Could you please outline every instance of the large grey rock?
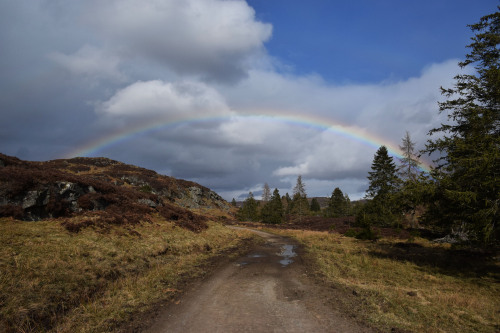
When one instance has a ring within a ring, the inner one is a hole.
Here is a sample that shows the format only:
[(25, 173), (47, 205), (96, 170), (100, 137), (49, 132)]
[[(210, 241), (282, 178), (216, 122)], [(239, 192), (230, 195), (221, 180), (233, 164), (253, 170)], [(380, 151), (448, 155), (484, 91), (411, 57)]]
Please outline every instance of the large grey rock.
[(158, 203), (154, 202), (153, 200), (147, 199), (140, 199), (137, 201), (141, 204), (147, 205), (148, 206), (154, 208), (158, 206)]
[(50, 196), (47, 189), (46, 190), (38, 191), (28, 191), (22, 200), (22, 208), (25, 209), (31, 208), (37, 206), (43, 206), (48, 204), (50, 197)]

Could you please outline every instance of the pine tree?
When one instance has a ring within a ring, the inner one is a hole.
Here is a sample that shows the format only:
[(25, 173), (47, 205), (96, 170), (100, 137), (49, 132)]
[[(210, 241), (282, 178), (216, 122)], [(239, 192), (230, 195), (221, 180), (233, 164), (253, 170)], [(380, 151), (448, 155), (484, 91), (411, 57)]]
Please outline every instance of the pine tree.
[(288, 191), (285, 195), (285, 214), (287, 215), (291, 214), (292, 203), (292, 199), (288, 193)]
[(264, 206), (262, 210), (261, 218), (264, 223), (278, 224), (282, 222), (283, 218), (284, 212), (282, 201), (278, 189), (275, 189), (271, 198)]
[(346, 205), (345, 214), (345, 216), (351, 216), (352, 214), (352, 207), (350, 199), (347, 193), (344, 196)]
[(271, 194), (269, 186), (266, 182), (263, 187), (262, 200), (264, 203), (267, 202), (271, 199)]
[(329, 217), (337, 217), (346, 216), (347, 210), (347, 202), (346, 198), (341, 190), (337, 187), (333, 191), (329, 201), (328, 204), (327, 212), (326, 216)]
[(395, 199), (397, 206), (401, 212), (405, 214), (404, 218), (411, 228), (416, 228), (419, 223), (419, 219), (417, 215), (418, 206), (425, 207), (426, 202), (432, 197), (433, 190), (432, 189), (435, 185), (427, 173), (420, 173), (416, 179), (412, 180), (406, 180), (401, 187), (398, 193), (396, 194)]
[(302, 216), (304, 216), (308, 215), (310, 210), (310, 206), (308, 201), (306, 197), (302, 197), (297, 192), (292, 199), (292, 201), (290, 207), (290, 214), (293, 214), (299, 216), (299, 221), (301, 221)]
[(242, 221), (257, 221), (258, 219), (258, 214), (257, 209), (258, 205), (256, 200), (254, 199), (253, 194), (254, 193), (250, 192), (247, 198), (243, 203), (242, 207), (239, 210), (237, 214), (237, 218)]
[(402, 140), (402, 144), (398, 147), (403, 151), (403, 156), (400, 160), (399, 174), (400, 174), (403, 180), (415, 180), (418, 176), (420, 172), (419, 169), (419, 159), (415, 153), (415, 142), (412, 141), (410, 135), (407, 130), (406, 133)]
[(388, 154), (387, 148), (385, 146), (381, 146), (377, 151), (374, 158), (368, 178), (370, 182), (367, 192), (367, 197), (372, 199), (379, 198), (384, 198), (395, 192), (397, 188), (398, 180), (396, 172), (396, 167), (392, 158)]
[(445, 102), (439, 103), (441, 113), (446, 113), (450, 122), (432, 130), (429, 134), (441, 133), (441, 138), (429, 140), (426, 149), (429, 154), (437, 151), (443, 153), (437, 161), (438, 165), (433, 175), (436, 180), (434, 218), (451, 229), (460, 226), (469, 231), (469, 236), (484, 244), (500, 238), (499, 218), (500, 192), (500, 51), (500, 13), (497, 9), (495, 13), (482, 17), (478, 23), (469, 26), (475, 34), (469, 47), (471, 50), (464, 61), (459, 63), (460, 68), (474, 65), (474, 74), (456, 75), (454, 87), (449, 89), (441, 88), (442, 94), (448, 98)]
[(291, 208), (291, 213), (299, 215), (299, 220), (300, 222), (302, 217), (308, 213), (310, 207), (308, 202), (305, 189), (305, 185), (302, 181), (301, 175), (299, 175), (295, 186), (293, 190), (293, 196)]
[(299, 175), (295, 186), (293, 190), (293, 194), (294, 196), (298, 194), (298, 195), (305, 198), (306, 196), (305, 185), (302, 181), (302, 179), (301, 175)]
[(396, 218), (396, 208), (394, 196), (398, 189), (399, 179), (397, 176), (396, 167), (392, 158), (388, 154), (386, 146), (381, 146), (376, 152), (368, 178), (370, 182), (367, 192), (367, 198), (371, 199), (358, 214), (363, 214), (363, 224), (378, 224), (384, 226), (388, 226), (395, 222)]
[(236, 202), (235, 198), (233, 198), (231, 204), (234, 208), (235, 207), (237, 206), (237, 202)]
[(319, 203), (316, 198), (313, 198), (311, 201), (310, 210), (313, 212), (320, 212), (321, 210), (320, 204)]
[(419, 170), (420, 159), (415, 153), (415, 142), (413, 142), (408, 131), (406, 133), (402, 140), (402, 144), (398, 147), (403, 151), (403, 157), (400, 159), (399, 174), (402, 180), (402, 185), (396, 199), (397, 205), (405, 215), (405, 218), (411, 227), (416, 227), (418, 222), (416, 214), (417, 206), (422, 203), (421, 192), (421, 187), (427, 176)]

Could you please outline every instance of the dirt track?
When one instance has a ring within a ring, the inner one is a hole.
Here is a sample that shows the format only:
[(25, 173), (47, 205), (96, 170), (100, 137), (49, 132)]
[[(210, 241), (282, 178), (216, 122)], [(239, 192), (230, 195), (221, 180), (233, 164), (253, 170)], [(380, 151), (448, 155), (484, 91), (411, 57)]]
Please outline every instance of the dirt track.
[(339, 311), (334, 299), (324, 287), (316, 284), (310, 278), (301, 257), (295, 253), (297, 248), (293, 240), (259, 231), (254, 231), (265, 239), (264, 243), (255, 247), (248, 255), (237, 260), (219, 270), (203, 283), (186, 293), (180, 301), (172, 303), (161, 312), (158, 320), (145, 332), (322, 332), (372, 332), (372, 330), (359, 324)]

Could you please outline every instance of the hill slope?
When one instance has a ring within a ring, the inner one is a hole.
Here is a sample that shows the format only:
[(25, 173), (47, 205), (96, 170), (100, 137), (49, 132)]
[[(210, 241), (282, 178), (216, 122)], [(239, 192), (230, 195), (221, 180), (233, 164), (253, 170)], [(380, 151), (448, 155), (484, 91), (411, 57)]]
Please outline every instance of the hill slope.
[(0, 216), (33, 221), (49, 218), (66, 217), (65, 226), (70, 230), (77, 231), (89, 225), (128, 224), (136, 223), (140, 220), (148, 220), (152, 215), (157, 214), (182, 226), (192, 230), (200, 230), (205, 228), (206, 217), (195, 213), (188, 209), (212, 209), (216, 211), (228, 211), (230, 206), (219, 195), (207, 188), (195, 183), (157, 174), (156, 172), (105, 158), (83, 158), (63, 159), (44, 162), (28, 162), (0, 153)]
[(178, 297), (188, 280), (206, 275), (216, 266), (210, 264), (230, 255), (237, 255), (248, 247), (252, 238), (247, 232), (231, 230), (219, 222), (231, 217), (229, 205), (215, 193), (207, 188), (195, 183), (159, 175), (155, 172), (104, 158), (79, 158), (41, 162), (29, 162), (0, 154), (0, 332), (117, 332), (142, 315), (147, 315), (157, 307)]

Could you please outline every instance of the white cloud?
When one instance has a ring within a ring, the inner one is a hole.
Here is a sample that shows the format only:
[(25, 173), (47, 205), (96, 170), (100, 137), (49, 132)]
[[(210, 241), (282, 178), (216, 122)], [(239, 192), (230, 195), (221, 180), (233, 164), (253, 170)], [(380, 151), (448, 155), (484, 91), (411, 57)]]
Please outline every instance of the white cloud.
[[(250, 189), (266, 181), (283, 192), (292, 190), (297, 174), (304, 174), (311, 196), (331, 193), (334, 184), (349, 194), (362, 192), (376, 147), (365, 145), (319, 128), (281, 122), (282, 116), (295, 115), (314, 121), (356, 126), (397, 146), (407, 129), (420, 149), (425, 144), (428, 130), (438, 126), (447, 116), (438, 114), (439, 86), (449, 87), (453, 85), (452, 77), (459, 71), (456, 60), (430, 65), (419, 75), (410, 79), (366, 84), (336, 84), (324, 81), (320, 75), (296, 75), (266, 53), (265, 43), (272, 35), (272, 26), (259, 21), (253, 9), (244, 0), (45, 0), (40, 2), (0, 1), (2, 54), (0, 61), (3, 109), (9, 110), (0, 115), (0, 129), (7, 133), (0, 142), (5, 151), (14, 153), (22, 146), (37, 146), (30, 153), (32, 159), (45, 159), (59, 156), (79, 145), (123, 131), (186, 119), (213, 118), (207, 122), (184, 123), (130, 137), (99, 150), (99, 154), (191, 179), (199, 179), (202, 184), (231, 193)], [(54, 70), (54, 63), (76, 77), (61, 75), (61, 70)], [(100, 85), (87, 85), (89, 81), (99, 80)], [(247, 117), (256, 114), (264, 114), (271, 117)], [(54, 123), (59, 130), (54, 137)]]
[[(443, 121), (443, 115), (439, 115), (437, 101), (441, 99), (439, 86), (451, 87), (453, 76), (458, 72), (457, 60), (451, 60), (427, 67), (420, 76), (397, 82), (383, 82), (378, 84), (350, 85), (341, 86), (329, 84), (315, 76), (306, 77), (280, 74), (276, 72), (256, 70), (251, 71), (249, 77), (238, 85), (219, 88), (232, 109), (248, 114), (258, 114), (262, 113), (279, 116), (288, 115), (298, 115), (313, 122), (336, 123), (359, 127), (372, 135), (397, 145), (407, 129), (421, 149), (427, 138), (427, 132)], [(298, 164), (303, 164), (300, 170), (305, 170), (304, 159)]]
[(256, 116), (249, 116), (233, 111), (234, 115), (222, 123), (217, 130), (227, 141), (234, 145), (259, 145), (259, 150), (266, 154), (284, 154), (291, 153), (288, 148), (293, 147), (302, 146), (304, 137), (311, 138), (304, 132), (311, 132), (306, 129), (291, 125), (270, 117)]
[(303, 162), (299, 164), (298, 165), (286, 167), (282, 167), (276, 170), (273, 174), (277, 176), (283, 176), (300, 175), (304, 175), (308, 174), (310, 170), (309, 163), (307, 162)]
[(328, 131), (324, 131), (316, 135), (308, 141), (304, 145), (298, 152), (294, 159), (290, 159), (291, 165), (279, 167), (272, 173), (277, 176), (293, 176), (302, 175), (307, 177), (326, 180), (343, 179), (365, 173), (372, 160), (372, 148), (352, 139)]
[[(439, 85), (447, 86), (456, 65), (452, 61), (428, 67), (419, 77), (399, 82), (384, 82), (379, 84), (339, 86), (329, 85), (318, 77), (297, 77), (274, 72), (252, 71), (248, 78), (233, 86), (208, 84), (196, 81), (166, 82), (158, 80), (137, 82), (119, 91), (100, 107), (100, 113), (118, 119), (134, 116), (142, 119), (151, 116), (178, 120), (217, 116), (217, 122), (211, 121), (205, 125), (198, 122), (170, 128), (150, 139), (158, 143), (150, 145), (159, 147), (158, 156), (167, 161), (161, 151), (168, 147), (169, 155), (168, 161), (172, 174), (191, 179), (196, 178), (207, 184), (213, 182), (209, 176), (204, 177), (199, 175), (211, 173), (218, 176), (216, 184), (223, 183), (250, 188), (256, 183), (267, 181), (271, 184), (288, 177), (293, 178), (300, 174), (312, 181), (316, 189), (311, 195), (319, 195), (319, 187), (337, 186), (356, 197), (362, 197), (366, 176), (377, 148), (367, 143), (373, 135), (397, 146), (405, 130), (409, 130), (419, 147), (423, 147), (427, 131), (441, 121), (438, 113)], [(283, 116), (289, 114), (299, 114), (306, 120), (321, 121), (325, 124), (343, 122), (357, 128), (357, 135), (364, 130), (372, 136), (362, 139), (340, 134), (334, 130), (283, 121)]]
[(272, 25), (260, 22), (255, 19), (255, 12), (245, 1), (199, 0), (115, 0), (103, 2), (95, 0), (89, 3), (84, 17), (89, 24), (96, 27), (106, 40), (129, 57), (144, 57), (158, 61), (181, 74), (195, 74), (214, 79), (235, 79), (245, 75), (245, 61), (253, 54), (263, 51), (263, 43), (271, 37)]
[(120, 72), (119, 67), (120, 59), (116, 56), (109, 54), (98, 48), (89, 45), (85, 45), (73, 54), (69, 55), (58, 52), (53, 52), (48, 55), (50, 59), (69, 71), (73, 74), (99, 79), (109, 79), (117, 81), (125, 81), (125, 76)]
[(166, 118), (174, 120), (177, 118), (187, 119), (191, 117), (202, 117), (228, 115), (229, 111), (222, 96), (214, 89), (204, 83), (192, 81), (187, 81), (172, 83), (159, 80), (145, 81), (136, 82), (118, 91), (108, 100), (100, 104), (98, 108), (98, 112), (105, 115), (116, 117), (142, 117), (149, 118), (151, 117)]
[(433, 122), (437, 109), (436, 101), (440, 99), (439, 86), (452, 86), (452, 79), (458, 70), (457, 60), (450, 60), (443, 63), (433, 65), (423, 70), (420, 76), (397, 82), (386, 82), (367, 84), (336, 85), (327, 83), (317, 76), (297, 76), (279, 73), (274, 71), (253, 70), (249, 72), (249, 77), (237, 85), (219, 88), (232, 108), (252, 113), (270, 110), (306, 115), (310, 114), (323, 117), (332, 121), (368, 128), (377, 133), (379, 124), (391, 125), (395, 123), (408, 123), (412, 126), (428, 125)]
[(218, 129), (226, 140), (234, 145), (260, 145), (266, 142), (266, 138), (268, 135), (270, 130), (266, 125), (260, 122), (252, 120), (239, 118), (236, 118), (229, 121), (222, 123)]
[[(243, 115), (264, 114), (277, 117), (275, 126), (267, 127), (265, 120), (261, 123), (249, 121), (244, 118), (239, 122), (223, 125), (231, 130), (235, 137), (241, 134), (246, 140), (233, 140), (235, 147), (254, 141), (262, 145), (254, 147), (254, 154), (262, 154), (262, 159), (274, 158), (274, 168), (270, 173), (273, 179), (284, 177), (295, 177), (300, 174), (316, 182), (327, 182), (332, 185), (339, 184), (356, 198), (361, 198), (367, 182), (366, 177), (377, 148), (367, 142), (376, 137), (396, 147), (407, 129), (417, 143), (417, 149), (423, 148), (427, 139), (427, 132), (440, 124), (444, 117), (438, 113), (437, 101), (441, 99), (439, 86), (451, 86), (453, 77), (457, 71), (456, 59), (426, 67), (420, 76), (397, 82), (383, 82), (376, 84), (336, 86), (327, 83), (316, 76), (299, 77), (270, 71), (253, 70), (247, 79), (234, 86), (220, 86), (219, 90), (226, 98), (228, 103), (233, 111)], [(353, 126), (366, 132), (368, 136), (359, 140), (341, 135), (333, 131), (280, 124), (279, 118), (287, 115), (299, 115), (306, 120), (328, 123), (343, 123), (349, 126)]]

